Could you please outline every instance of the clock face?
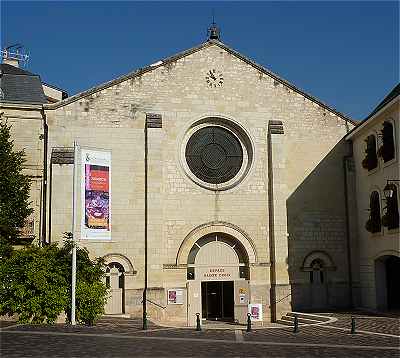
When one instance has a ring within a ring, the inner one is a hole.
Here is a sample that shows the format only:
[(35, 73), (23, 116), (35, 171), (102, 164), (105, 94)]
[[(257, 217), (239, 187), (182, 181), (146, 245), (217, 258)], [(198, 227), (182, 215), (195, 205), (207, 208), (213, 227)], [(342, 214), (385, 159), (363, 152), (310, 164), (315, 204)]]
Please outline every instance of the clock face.
[(209, 87), (213, 88), (220, 87), (222, 86), (224, 81), (222, 73), (217, 71), (216, 69), (210, 69), (207, 73), (206, 77), (206, 81)]

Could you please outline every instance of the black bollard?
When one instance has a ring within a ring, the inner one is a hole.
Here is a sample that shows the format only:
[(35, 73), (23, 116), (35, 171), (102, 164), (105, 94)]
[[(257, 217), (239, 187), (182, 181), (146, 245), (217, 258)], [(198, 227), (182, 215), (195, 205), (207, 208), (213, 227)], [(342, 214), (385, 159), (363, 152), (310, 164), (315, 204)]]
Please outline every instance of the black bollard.
[(196, 331), (201, 331), (200, 317), (200, 313), (196, 313)]
[(298, 317), (296, 314), (294, 317), (294, 324), (293, 333), (298, 333), (299, 329), (298, 328)]
[(355, 334), (356, 332), (356, 324), (355, 317), (351, 317), (351, 334)]
[(252, 331), (251, 322), (251, 315), (249, 312), (247, 315), (247, 327), (246, 332), (250, 332)]

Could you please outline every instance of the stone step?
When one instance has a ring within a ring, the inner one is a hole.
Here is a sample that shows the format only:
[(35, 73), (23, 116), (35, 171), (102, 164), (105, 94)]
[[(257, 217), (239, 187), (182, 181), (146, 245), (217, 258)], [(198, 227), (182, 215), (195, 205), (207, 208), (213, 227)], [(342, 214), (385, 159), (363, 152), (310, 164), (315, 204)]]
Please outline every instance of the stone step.
[[(298, 318), (298, 322), (300, 323), (307, 324), (313, 324), (323, 322), (323, 321), (307, 318)], [(294, 322), (294, 316), (284, 316), (280, 318), (282, 319), (281, 320), (289, 321), (292, 325)]]
[(280, 319), (275, 322), (282, 325), (290, 326), (293, 326), (293, 322), (285, 320)]
[(298, 318), (310, 319), (321, 322), (325, 322), (330, 321), (331, 318), (327, 316), (326, 317), (318, 315), (309, 314), (305, 313), (291, 312), (289, 312), (285, 315), (288, 316), (293, 317), (297, 315)]

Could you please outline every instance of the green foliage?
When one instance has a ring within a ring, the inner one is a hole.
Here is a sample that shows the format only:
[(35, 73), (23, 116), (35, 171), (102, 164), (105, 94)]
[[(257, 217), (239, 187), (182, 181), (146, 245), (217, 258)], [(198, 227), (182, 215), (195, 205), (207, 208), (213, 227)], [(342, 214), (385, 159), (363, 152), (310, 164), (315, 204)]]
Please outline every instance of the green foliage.
[(40, 248), (36, 246), (29, 246), (22, 249), (14, 251), (9, 258), (2, 260), (0, 264), (0, 313), (11, 315), (15, 313), (19, 315), (19, 322), (25, 322), (40, 323), (44, 322), (53, 323), (66, 306), (68, 299), (67, 281), (62, 266), (58, 265), (59, 249), (54, 244), (46, 247)]
[[(106, 302), (106, 297), (107, 289), (102, 280), (104, 276), (104, 259), (100, 258), (94, 260), (90, 260), (89, 254), (86, 248), (81, 248), (77, 247), (77, 252), (76, 303), (76, 317), (77, 321), (83, 323), (91, 325), (104, 313), (104, 306)], [(68, 275), (68, 282), (71, 282), (72, 276), (72, 258), (71, 254), (73, 246), (70, 233), (65, 233), (65, 240), (63, 249), (64, 267), (66, 267), (66, 275)], [(71, 319), (70, 315), (71, 309), (71, 293), (69, 290), (69, 296), (68, 307), (66, 311), (69, 320)]]
[(105, 286), (102, 282), (97, 281), (90, 283), (83, 280), (77, 281), (76, 294), (76, 303), (77, 307), (76, 316), (77, 321), (90, 325), (93, 325), (96, 320), (104, 313), (104, 307), (106, 299), (107, 288)]
[(1, 245), (7, 246), (7, 243), (16, 243), (19, 229), (23, 227), (25, 219), (32, 213), (32, 208), (29, 207), (29, 192), (31, 183), (30, 178), (22, 173), (23, 167), (26, 160), (24, 151), (13, 151), (13, 141), (11, 138), (10, 127), (4, 119), (0, 118), (0, 209), (0, 237), (3, 238)]
[[(0, 314), (19, 314), (19, 322), (44, 323), (54, 323), (60, 313), (65, 312), (70, 320), (71, 302), (71, 269), (72, 257), (71, 253), (73, 244), (70, 240), (66, 240), (63, 247), (59, 248), (54, 244), (45, 247), (29, 246), (21, 250), (13, 251), (9, 257), (0, 261)], [(92, 325), (103, 313), (107, 290), (102, 280), (104, 274), (103, 267), (104, 263), (103, 259), (90, 260), (87, 249), (77, 247), (77, 275), (76, 298), (76, 317), (78, 322)]]

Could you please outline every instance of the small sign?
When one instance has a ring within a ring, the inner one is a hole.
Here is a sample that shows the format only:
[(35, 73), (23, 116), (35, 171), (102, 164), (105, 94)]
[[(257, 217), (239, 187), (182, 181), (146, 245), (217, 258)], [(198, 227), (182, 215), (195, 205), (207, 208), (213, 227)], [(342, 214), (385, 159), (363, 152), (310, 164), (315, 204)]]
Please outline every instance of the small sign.
[(245, 295), (240, 295), (239, 298), (240, 303), (243, 304), (246, 302), (246, 298)]
[(211, 279), (228, 279), (231, 277), (231, 273), (230, 272), (225, 270), (225, 268), (211, 268), (206, 272), (204, 274), (204, 278)]
[(240, 289), (239, 287), (239, 294), (241, 295), (244, 294), (242, 295), (246, 294), (246, 289), (241, 287)]
[(168, 289), (168, 304), (183, 304), (183, 289)]
[(251, 314), (250, 319), (251, 317), (251, 321), (261, 321), (263, 320), (262, 309), (262, 304), (249, 304), (248, 307), (248, 314), (249, 312)]

